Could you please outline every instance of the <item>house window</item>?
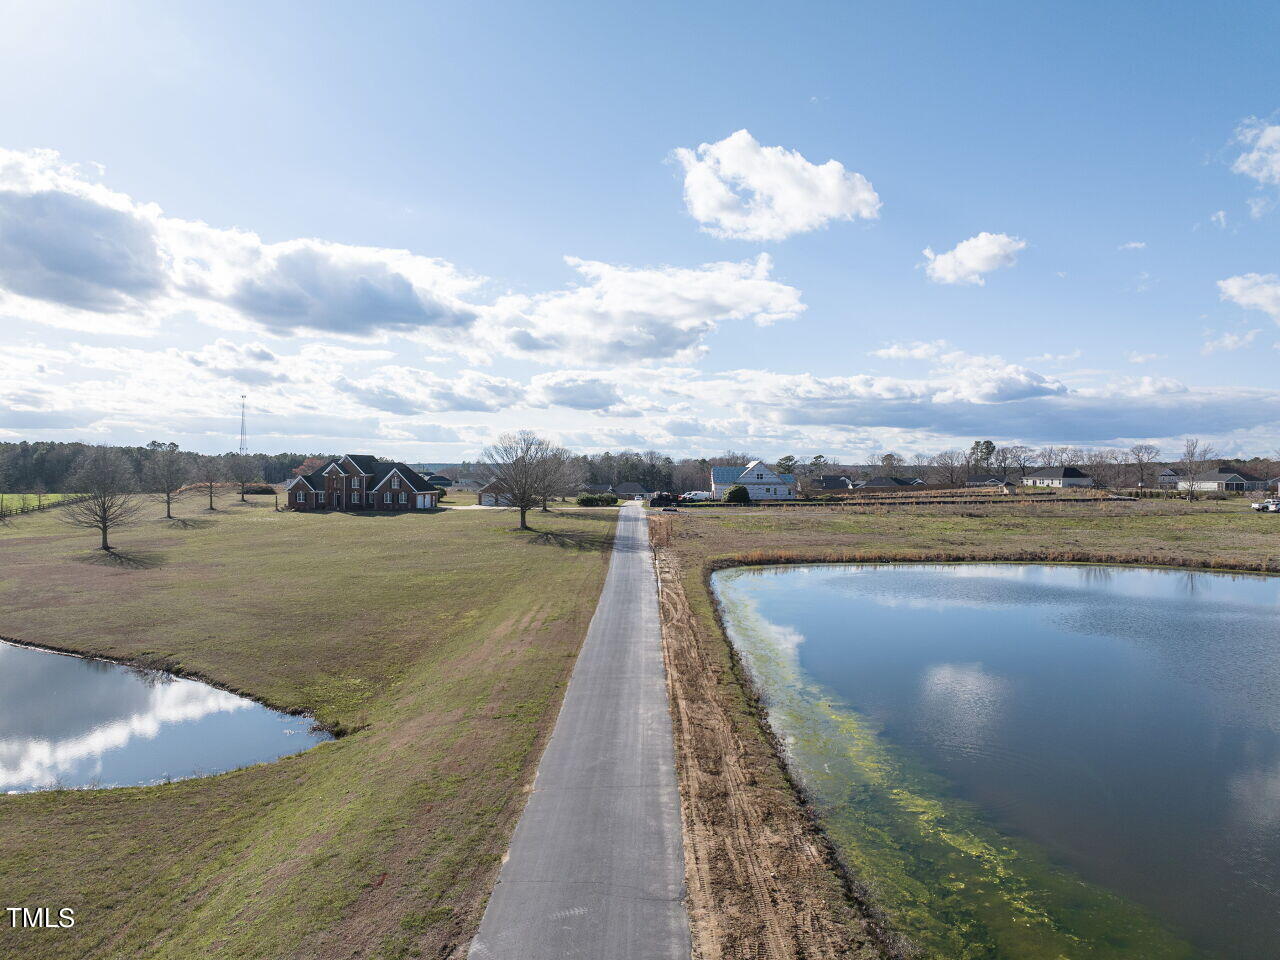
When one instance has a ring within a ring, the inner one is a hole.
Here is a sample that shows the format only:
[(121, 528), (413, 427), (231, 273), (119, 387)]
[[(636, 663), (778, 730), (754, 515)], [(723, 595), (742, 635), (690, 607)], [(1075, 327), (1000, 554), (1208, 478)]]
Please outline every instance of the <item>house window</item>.
[(756, 479), (758, 480), (762, 480), (763, 478), (763, 474), (761, 473), (757, 473), (756, 475)]
[(407, 493), (402, 491), (399, 495), (399, 503), (403, 504), (407, 504)]
[(322, 505), (325, 501), (325, 492), (321, 491), (316, 493), (317, 503)]
[(299, 490), (296, 495), (296, 502), (301, 503), (305, 503), (305, 491)]
[(351, 478), (351, 483), (353, 488), (357, 488), (360, 486), (361, 478), (357, 476)]
[(384, 503), (389, 505), (392, 501), (392, 496), (390, 492), (384, 492)]
[(352, 504), (357, 504), (361, 502), (360, 494), (359, 491), (352, 491), (350, 499)]
[(396, 475), (391, 478), (391, 488), (395, 490), (399, 489), (400, 483), (400, 479), (398, 475)]

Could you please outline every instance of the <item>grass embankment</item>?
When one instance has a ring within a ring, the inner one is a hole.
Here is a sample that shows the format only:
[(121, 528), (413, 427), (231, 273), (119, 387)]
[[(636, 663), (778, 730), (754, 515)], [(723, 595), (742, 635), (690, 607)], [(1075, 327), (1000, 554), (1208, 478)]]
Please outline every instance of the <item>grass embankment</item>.
[(426, 515), (277, 514), (265, 496), (203, 512), (195, 500), (181, 504), (188, 521), (165, 522), (154, 515), (114, 536), (117, 556), (95, 554), (92, 537), (38, 513), (0, 528), (0, 636), (188, 671), (279, 707), (310, 712), (327, 726), (354, 732), (299, 756), (210, 778), (142, 788), (0, 796), (0, 905), (72, 907), (78, 921), (72, 930), (0, 930), (0, 955), (33, 958), (197, 957), (278, 958), (444, 956), (466, 943), (476, 924), (603, 582), (614, 514), (531, 514), (536, 531), (519, 533), (507, 511), (448, 511)]
[[(1240, 501), (1200, 503), (1146, 501), (1125, 503), (1013, 505), (978, 508), (708, 509), (653, 516), (663, 594), (664, 635), (673, 697), (694, 936), (705, 956), (757, 959), (762, 942), (769, 957), (910, 956), (912, 937), (929, 957), (1000, 957), (982, 923), (982, 911), (964, 903), (969, 894), (957, 866), (963, 854), (948, 847), (949, 863), (901, 825), (865, 816), (825, 825), (840, 847), (832, 846), (802, 803), (780, 758), (756, 694), (722, 628), (708, 582), (713, 570), (744, 564), (865, 560), (1041, 560), (1130, 563), (1280, 572), (1280, 524), (1273, 515), (1256, 514)], [(949, 821), (935, 819), (926, 824), (935, 836), (947, 832)], [(915, 785), (904, 780), (885, 789), (905, 796)], [(1107, 956), (1077, 943), (1071, 956)], [(941, 807), (916, 811), (922, 824)], [(964, 868), (980, 870), (982, 850)], [(894, 899), (905, 891), (915, 900)]]

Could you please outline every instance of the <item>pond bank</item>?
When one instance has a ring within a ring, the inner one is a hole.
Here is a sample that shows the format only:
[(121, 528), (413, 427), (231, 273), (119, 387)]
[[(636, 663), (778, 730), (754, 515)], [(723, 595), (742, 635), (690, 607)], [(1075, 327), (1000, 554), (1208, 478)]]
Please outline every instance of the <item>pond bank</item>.
[[(1145, 508), (1120, 522), (1101, 516), (1085, 523), (1053, 517), (925, 517), (908, 524), (891, 517), (851, 518), (816, 514), (801, 524), (712, 513), (676, 518), (654, 536), (663, 596), (664, 627), (686, 826), (687, 869), (695, 942), (705, 957), (908, 956), (913, 947), (885, 921), (869, 891), (844, 871), (782, 762), (754, 690), (726, 636), (710, 590), (710, 574), (729, 567), (779, 562), (1027, 560), (1135, 564), (1249, 573), (1280, 570), (1272, 545), (1257, 540), (1247, 519), (1213, 506), (1195, 511)], [(750, 844), (723, 826), (741, 820), (760, 829)], [(1164, 539), (1170, 522), (1176, 525), (1183, 542)], [(1230, 552), (1212, 537), (1232, 531)], [(764, 953), (752, 950), (752, 941), (768, 945)]]

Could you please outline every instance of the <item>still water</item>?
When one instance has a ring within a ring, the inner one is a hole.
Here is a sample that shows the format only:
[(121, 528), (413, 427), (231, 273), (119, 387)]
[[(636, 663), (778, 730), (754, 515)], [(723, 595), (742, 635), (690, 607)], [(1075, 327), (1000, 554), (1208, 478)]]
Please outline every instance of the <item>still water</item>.
[(61, 787), (129, 786), (221, 772), (300, 752), (330, 737), (310, 730), (311, 720), (276, 712), (255, 702), (195, 681), (160, 672), (141, 671), (102, 661), (59, 655), (0, 642), (0, 794)]
[[(1109, 567), (968, 564), (923, 566), (839, 565), (729, 570), (713, 578), (732, 639), (763, 689), (771, 720), (841, 850), (856, 868), (882, 875), (881, 894), (907, 931), (937, 956), (1216, 957), (1249, 960), (1280, 957), (1280, 579)], [(961, 945), (976, 939), (984, 948), (967, 953)]]

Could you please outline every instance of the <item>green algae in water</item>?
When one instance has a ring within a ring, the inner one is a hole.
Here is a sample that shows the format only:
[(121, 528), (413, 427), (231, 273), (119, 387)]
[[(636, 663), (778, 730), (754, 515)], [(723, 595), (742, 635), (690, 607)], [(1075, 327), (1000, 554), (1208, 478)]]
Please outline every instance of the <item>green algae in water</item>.
[(801, 673), (797, 655), (798, 635), (761, 617), (748, 597), (724, 588), (751, 570), (717, 572), (713, 584), (731, 641), (763, 694), (771, 726), (785, 746), (790, 767), (805, 788), (823, 826), (849, 868), (898, 930), (919, 946), (921, 957), (961, 960), (1187, 960), (1203, 956), (1140, 907), (1057, 866), (1033, 842), (1003, 835), (985, 822), (976, 807), (948, 795), (948, 783), (903, 754), (889, 748), (874, 725)]

